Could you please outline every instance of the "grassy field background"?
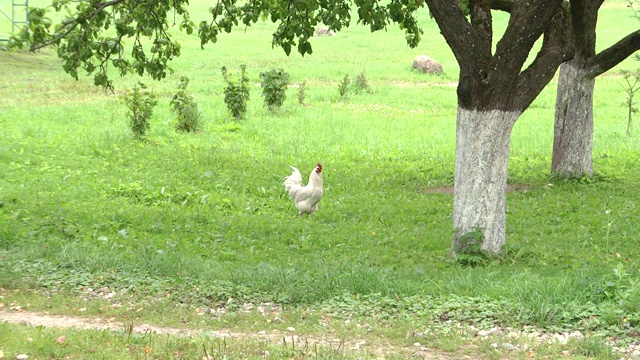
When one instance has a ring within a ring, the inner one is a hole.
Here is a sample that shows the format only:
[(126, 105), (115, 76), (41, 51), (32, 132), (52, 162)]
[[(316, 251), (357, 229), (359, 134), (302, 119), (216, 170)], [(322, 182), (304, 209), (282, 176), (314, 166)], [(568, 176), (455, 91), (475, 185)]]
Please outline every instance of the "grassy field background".
[[(595, 94), (594, 179), (560, 181), (549, 177), (556, 81), (550, 84), (516, 124), (512, 139), (509, 182), (522, 188), (508, 194), (507, 245), (504, 256), (472, 267), (450, 261), (452, 194), (430, 192), (431, 188), (453, 185), (457, 65), (433, 21), (423, 9), (424, 40), (417, 49), (407, 48), (401, 30), (373, 33), (354, 24), (334, 37), (313, 38), (313, 55), (287, 57), (281, 49), (270, 48), (273, 25), (265, 22), (221, 36), (217, 44), (200, 49), (199, 40), (174, 31), (184, 54), (171, 65), (175, 72), (162, 81), (142, 80), (160, 97), (146, 141), (136, 141), (128, 129), (125, 108), (118, 96), (140, 79), (136, 77), (115, 78), (116, 95), (94, 87), (91, 78), (70, 79), (62, 70), (52, 49), (34, 53), (0, 51), (0, 288), (37, 291), (27, 300), (35, 308), (55, 312), (79, 306), (74, 298), (86, 288), (111, 287), (143, 302), (167, 301), (161, 312), (145, 311), (145, 316), (172, 323), (176, 305), (189, 308), (216, 307), (231, 298), (256, 303), (271, 301), (297, 308), (311, 306), (363, 317), (391, 311), (391, 318), (411, 319), (414, 328), (424, 327), (444, 311), (461, 323), (482, 327), (530, 325), (560, 331), (573, 329), (632, 339), (640, 322), (640, 255), (638, 139), (626, 136), (626, 113), (620, 70), (636, 68), (639, 64), (629, 59), (597, 80)], [(325, 195), (316, 214), (300, 218), (281, 186), (291, 164), (308, 173), (318, 161), (324, 165)], [(296, 103), (296, 86), (290, 88), (283, 109), (275, 115), (262, 106), (258, 73), (277, 67), (289, 72), (295, 86), (306, 80), (306, 108)], [(169, 103), (181, 76), (187, 76), (206, 123), (198, 134), (175, 133)], [(252, 83), (247, 119), (232, 124), (223, 102), (222, 65), (236, 72), (245, 63)], [(603, 49), (638, 27), (637, 19), (619, 2), (607, 2), (599, 17), (598, 48)], [(353, 78), (364, 71), (372, 90), (340, 100), (337, 86), (345, 74)], [(412, 59), (426, 53), (444, 66), (443, 76), (423, 75), (411, 70)], [(192, 4), (192, 18), (198, 22), (210, 4), (198, 0)], [(10, 290), (4, 302), (26, 300)], [(101, 314), (105, 307), (94, 306), (88, 312)], [(52, 300), (41, 300), (43, 294), (56, 294)]]

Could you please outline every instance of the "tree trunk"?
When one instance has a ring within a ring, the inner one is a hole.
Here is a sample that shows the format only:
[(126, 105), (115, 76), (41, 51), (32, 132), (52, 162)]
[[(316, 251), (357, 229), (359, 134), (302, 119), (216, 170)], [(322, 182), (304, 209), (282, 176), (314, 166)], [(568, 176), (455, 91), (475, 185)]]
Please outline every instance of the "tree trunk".
[(451, 248), (452, 257), (478, 247), (490, 253), (499, 253), (505, 242), (506, 194), (506, 185), (511, 132), (515, 122), (521, 113), (517, 111), (487, 110), (470, 110), (459, 107), (457, 118), (454, 187), (454, 198), (453, 219), (455, 233)]
[(593, 173), (592, 157), (593, 145), (593, 97), (595, 78), (588, 76), (588, 71), (579, 57), (561, 65), (557, 91), (554, 128), (554, 137), (551, 173), (566, 177), (580, 177), (586, 175), (590, 177)]

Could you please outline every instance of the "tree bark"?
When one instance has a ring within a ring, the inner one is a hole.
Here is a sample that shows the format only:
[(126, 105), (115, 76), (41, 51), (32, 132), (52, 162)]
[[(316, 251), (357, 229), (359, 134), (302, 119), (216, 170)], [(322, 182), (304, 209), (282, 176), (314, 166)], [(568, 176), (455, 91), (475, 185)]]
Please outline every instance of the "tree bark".
[(593, 172), (592, 158), (593, 146), (593, 97), (595, 78), (588, 75), (588, 71), (580, 57), (561, 65), (558, 83), (554, 127), (554, 139), (551, 172), (563, 177), (571, 177), (592, 176)]
[(499, 253), (505, 243), (506, 191), (511, 132), (520, 112), (516, 111), (488, 110), (480, 111), (458, 108), (456, 133), (455, 182), (453, 220), (455, 233), (451, 248), (451, 256), (468, 251), (471, 246), (476, 246), (489, 253)]
[(613, 45), (597, 54), (595, 50), (597, 17), (599, 9), (604, 0), (571, 0), (571, 22), (574, 36), (575, 58), (561, 66), (558, 83), (554, 127), (554, 136), (551, 172), (562, 177), (570, 177), (593, 176), (592, 154), (593, 150), (593, 97), (595, 78), (621, 62), (640, 48), (640, 30), (633, 31)]

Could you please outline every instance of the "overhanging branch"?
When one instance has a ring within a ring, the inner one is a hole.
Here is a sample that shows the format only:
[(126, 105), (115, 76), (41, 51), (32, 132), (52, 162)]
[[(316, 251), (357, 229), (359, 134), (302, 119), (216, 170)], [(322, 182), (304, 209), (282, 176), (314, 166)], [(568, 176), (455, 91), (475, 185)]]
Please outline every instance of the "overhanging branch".
[(595, 77), (609, 70), (640, 49), (640, 30), (637, 30), (619, 41), (610, 47), (590, 58), (587, 63), (588, 70), (588, 76)]

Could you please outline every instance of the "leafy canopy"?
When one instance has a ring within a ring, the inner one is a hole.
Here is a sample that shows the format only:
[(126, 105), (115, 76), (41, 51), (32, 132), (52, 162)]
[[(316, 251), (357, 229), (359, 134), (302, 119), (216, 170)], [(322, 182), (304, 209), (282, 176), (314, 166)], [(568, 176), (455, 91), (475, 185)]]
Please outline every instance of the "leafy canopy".
[[(112, 83), (108, 76), (108, 67), (114, 67), (121, 76), (129, 73), (148, 74), (154, 79), (163, 79), (170, 70), (168, 63), (175, 57), (180, 55), (180, 44), (173, 40), (167, 30), (176, 25), (188, 34), (192, 34), (196, 28), (189, 16), (187, 0), (53, 0), (51, 5), (42, 8), (32, 7), (29, 14), (29, 27), (10, 39), (10, 46), (18, 48), (28, 45), (32, 51), (51, 45), (56, 46), (65, 71), (77, 80), (79, 71), (83, 70), (88, 74), (94, 74), (94, 84), (112, 88)], [(383, 4), (375, 0), (304, 0), (296, 1), (270, 0), (252, 0), (239, 2), (235, 0), (219, 0), (210, 9), (211, 19), (202, 21), (197, 27), (197, 33), (203, 46), (210, 42), (215, 43), (220, 33), (228, 33), (241, 23), (248, 26), (260, 20), (276, 22), (277, 28), (273, 35), (272, 46), (281, 46), (288, 56), (294, 46), (301, 55), (313, 53), (309, 41), (319, 24), (323, 24), (337, 31), (351, 23), (351, 9), (354, 4), (358, 10), (358, 24), (369, 25), (372, 31), (384, 29), (393, 21), (405, 30), (408, 46), (415, 47), (419, 43), (422, 32), (414, 15), (416, 10), (424, 6), (424, 0), (392, 0)], [(52, 11), (65, 14), (61, 21), (55, 24), (49, 16)]]

